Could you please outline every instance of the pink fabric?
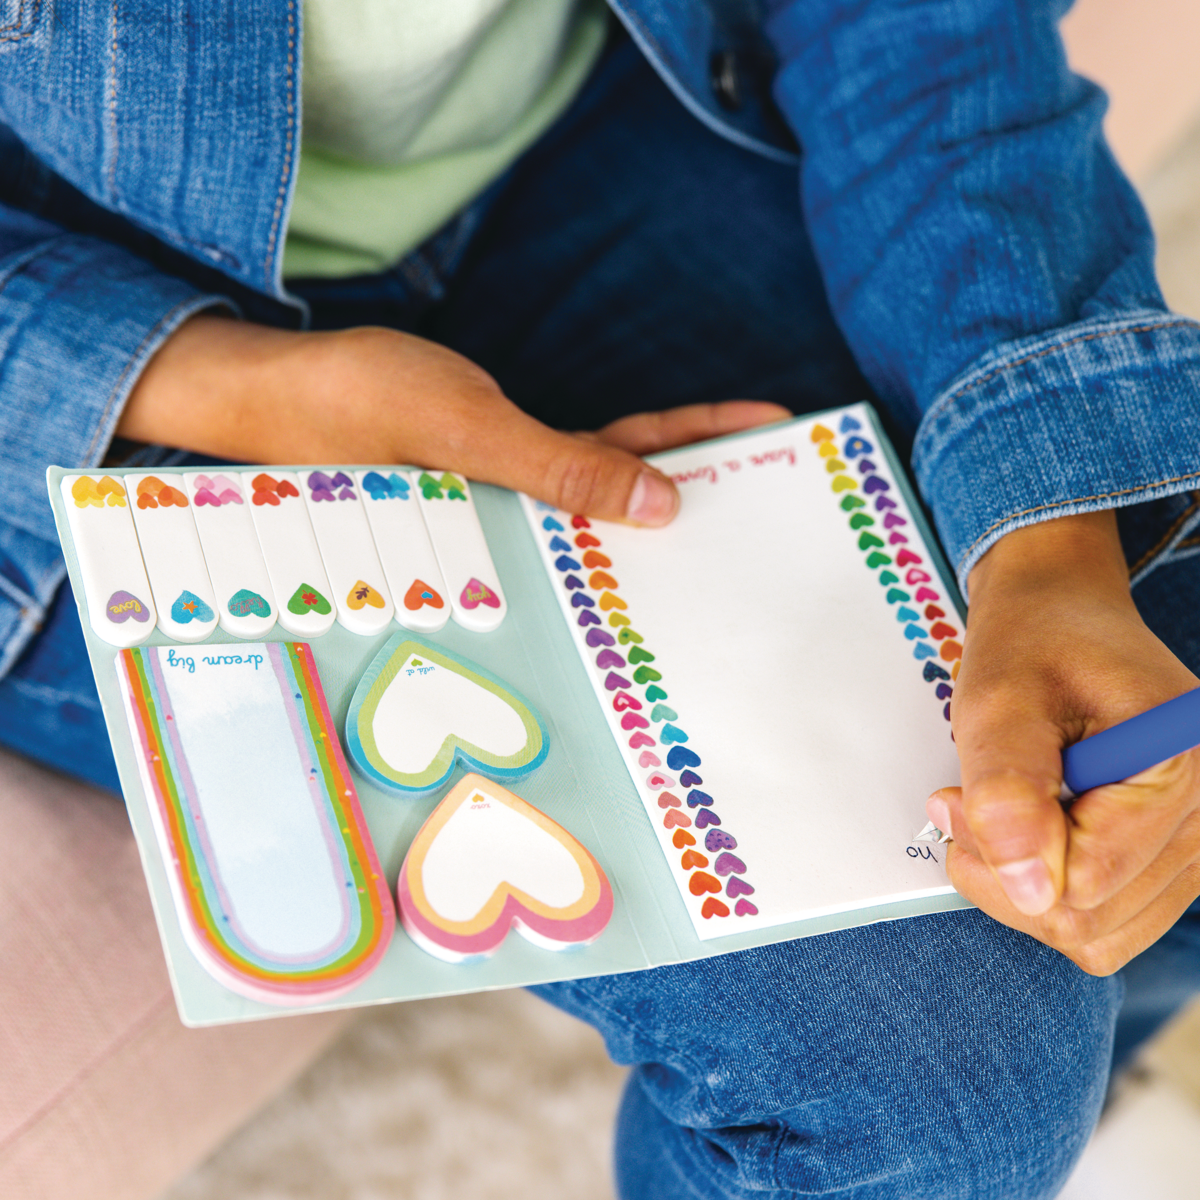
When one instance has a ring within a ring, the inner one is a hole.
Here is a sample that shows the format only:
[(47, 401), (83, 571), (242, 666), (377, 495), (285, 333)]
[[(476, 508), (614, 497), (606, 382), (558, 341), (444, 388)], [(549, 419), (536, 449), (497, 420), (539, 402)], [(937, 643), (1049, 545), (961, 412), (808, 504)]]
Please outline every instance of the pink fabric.
[(85, 1193), (89, 1200), (142, 1200), (156, 1194), (213, 1148), (317, 1055), (346, 1024), (346, 1014), (295, 1017), (206, 1030), (187, 1030), (179, 1023), (133, 838), (121, 802), (0, 752), (0, 1195), (7, 1200), (57, 1200)]

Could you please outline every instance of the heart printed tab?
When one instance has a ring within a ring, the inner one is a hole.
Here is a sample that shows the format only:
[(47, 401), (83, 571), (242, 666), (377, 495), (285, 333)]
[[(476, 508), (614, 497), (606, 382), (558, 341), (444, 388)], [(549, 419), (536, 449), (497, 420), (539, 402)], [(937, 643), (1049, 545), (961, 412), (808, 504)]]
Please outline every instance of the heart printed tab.
[(604, 871), (583, 844), (538, 809), (510, 791), (470, 773), (452, 789), (421, 828), (406, 855), (396, 887), (402, 927), (420, 947), (441, 960), (457, 963), (489, 956), (499, 948), (511, 928), (536, 945), (553, 951), (590, 944), (603, 932), (613, 913), (613, 892)]
[(425, 605), (439, 610), (444, 607), (444, 601), (440, 594), (432, 587), (420, 579), (415, 579), (403, 597), (404, 607), (410, 611), (417, 611)]
[(389, 640), (371, 662), (354, 692), (346, 725), (347, 744), (352, 761), (363, 773), (382, 786), (408, 794), (425, 793), (446, 783), (457, 760), (494, 778), (508, 780), (527, 774), (541, 764), (549, 750), (548, 732), (536, 711), (492, 672), (407, 633), (399, 633)]
[(386, 602), (382, 595), (368, 584), (360, 579), (356, 581), (347, 596), (346, 603), (349, 608), (356, 611), (368, 605), (374, 608), (385, 608)]
[(230, 598), (227, 605), (229, 612), (236, 617), (256, 616), (264, 618), (271, 617), (271, 608), (269, 602), (261, 595), (248, 588), (242, 588), (233, 594)]
[(183, 589), (172, 605), (170, 611), (171, 619), (181, 625), (186, 625), (194, 621), (205, 623), (215, 620), (215, 614), (210, 606), (202, 599), (189, 590)]
[(459, 597), (463, 608), (470, 610), (476, 608), (481, 604), (491, 608), (500, 608), (501, 600), (495, 591), (477, 579), (473, 577), (467, 583)]
[(304, 615), (310, 613), (315, 613), (323, 616), (329, 614), (332, 610), (330, 603), (315, 587), (302, 582), (290, 598), (287, 604), (288, 611), (297, 615)]
[(111, 595), (105, 606), (105, 612), (108, 620), (116, 624), (121, 624), (131, 619), (139, 623), (145, 623), (149, 618), (149, 612), (144, 603), (128, 591), (118, 590)]

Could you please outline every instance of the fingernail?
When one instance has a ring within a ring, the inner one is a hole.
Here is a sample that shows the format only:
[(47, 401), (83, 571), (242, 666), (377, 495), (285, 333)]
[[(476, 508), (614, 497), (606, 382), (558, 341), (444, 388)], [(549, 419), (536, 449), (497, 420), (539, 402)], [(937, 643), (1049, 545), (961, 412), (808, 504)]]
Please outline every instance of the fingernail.
[(674, 516), (678, 503), (677, 493), (662, 477), (650, 471), (643, 471), (638, 477), (629, 498), (625, 515), (629, 521), (644, 525), (656, 526), (665, 524)]
[(997, 875), (1006, 894), (1013, 905), (1026, 915), (1038, 915), (1048, 910), (1055, 902), (1054, 888), (1048, 868), (1041, 858), (1029, 858), (997, 867)]
[(927, 799), (926, 810), (929, 820), (945, 835), (953, 837), (949, 807), (945, 800), (936, 794)]

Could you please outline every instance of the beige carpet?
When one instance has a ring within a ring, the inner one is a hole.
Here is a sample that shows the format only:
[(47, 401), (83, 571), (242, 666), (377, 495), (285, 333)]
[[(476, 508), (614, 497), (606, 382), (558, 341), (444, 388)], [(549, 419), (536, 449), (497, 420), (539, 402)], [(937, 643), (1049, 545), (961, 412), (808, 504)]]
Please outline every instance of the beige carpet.
[(612, 1195), (609, 1155), (612, 1122), (625, 1073), (610, 1063), (595, 1032), (524, 992), (510, 991), (371, 1009), (329, 1053), (200, 1168), (168, 1192), (164, 1200), (512, 1200), (608, 1200)]

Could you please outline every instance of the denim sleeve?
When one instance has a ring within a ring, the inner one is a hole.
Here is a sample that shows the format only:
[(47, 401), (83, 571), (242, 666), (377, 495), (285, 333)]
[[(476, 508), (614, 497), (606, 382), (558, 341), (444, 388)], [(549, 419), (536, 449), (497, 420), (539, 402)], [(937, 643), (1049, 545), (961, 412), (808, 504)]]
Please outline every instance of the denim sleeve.
[(143, 260), (104, 240), (64, 232), (62, 228), (0, 203), (0, 678), (8, 671), (39, 626), (65, 571), (44, 480), (47, 465), (95, 466), (104, 458), (125, 401), (144, 366), (174, 329), (197, 310), (223, 301), (157, 271)]
[(768, 30), (781, 59), (775, 96), (802, 144), (802, 203), (836, 316), (866, 375), (887, 407), (916, 429), (913, 466), (961, 583), (988, 546), (1016, 527), (1080, 511), (1129, 505), (1200, 487), (1200, 326), (1167, 311), (1153, 272), (1153, 237), (1142, 207), (1102, 139), (1103, 93), (1069, 71), (1057, 28), (1066, 0), (775, 0)]

